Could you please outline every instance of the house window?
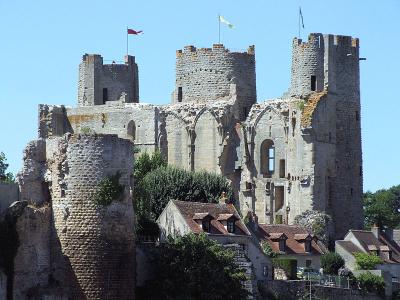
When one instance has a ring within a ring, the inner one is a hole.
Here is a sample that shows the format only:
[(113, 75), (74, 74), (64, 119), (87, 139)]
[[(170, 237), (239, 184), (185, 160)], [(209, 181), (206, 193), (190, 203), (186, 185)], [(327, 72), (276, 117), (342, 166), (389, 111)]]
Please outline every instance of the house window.
[(281, 252), (285, 252), (285, 249), (286, 243), (285, 239), (280, 239), (279, 242), (279, 251)]
[(308, 259), (306, 261), (306, 266), (307, 268), (311, 267), (312, 263), (312, 261)]
[(263, 269), (263, 275), (264, 277), (268, 277), (268, 272), (269, 274), (268, 270), (268, 266), (265, 266), (264, 264)]
[(262, 174), (266, 175), (270, 175), (274, 172), (275, 168), (275, 151), (274, 144), (272, 140), (267, 139), (262, 142), (260, 149), (260, 170)]
[(317, 76), (313, 75), (311, 77), (311, 91), (316, 91), (317, 82), (316, 77)]
[(234, 233), (235, 231), (235, 222), (232, 220), (228, 220), (227, 223), (227, 229), (229, 233)]
[(108, 102), (108, 90), (107, 88), (103, 88), (103, 103), (104, 105), (107, 100)]
[(310, 240), (306, 240), (305, 243), (305, 252), (311, 252), (311, 241)]
[(202, 230), (205, 232), (210, 232), (210, 220), (206, 219), (208, 220), (202, 220)]
[(178, 102), (182, 102), (182, 100), (183, 96), (182, 87), (178, 87)]

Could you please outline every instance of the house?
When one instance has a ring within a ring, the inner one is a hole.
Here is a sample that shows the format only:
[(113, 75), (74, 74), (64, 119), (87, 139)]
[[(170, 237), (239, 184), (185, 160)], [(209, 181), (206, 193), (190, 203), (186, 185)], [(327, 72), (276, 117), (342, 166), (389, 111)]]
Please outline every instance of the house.
[(247, 266), (248, 271), (251, 275), (254, 285), (258, 281), (272, 280), (272, 264), (270, 258), (264, 254), (260, 246), (242, 220), (238, 212), (232, 204), (222, 203), (206, 203), (171, 200), (169, 202), (157, 220), (161, 233), (160, 241), (164, 241), (168, 235), (173, 237), (190, 233), (200, 234), (205, 233), (209, 238), (217, 241), (226, 247), (235, 251), (237, 260), (242, 267)]
[(399, 281), (400, 277), (400, 246), (392, 239), (390, 230), (382, 231), (378, 227), (374, 227), (369, 230), (349, 230), (347, 234), (345, 235), (344, 240), (339, 240), (335, 242), (335, 251), (344, 258), (346, 267), (353, 271), (357, 269), (356, 261), (354, 253), (359, 252), (378, 255), (382, 259), (383, 263), (376, 266), (376, 269), (384, 271), (390, 272), (392, 277), (395, 281)]
[(287, 225), (281, 224), (277, 225), (257, 224), (256, 230), (253, 230), (260, 242), (267, 242), (273, 251), (281, 257), (289, 257), (297, 259), (297, 266), (311, 268), (315, 270), (319, 270), (321, 266), (320, 259), (321, 255), (324, 254), (325, 250), (323, 246), (318, 244), (316, 238), (308, 232), (306, 228), (296, 225)]

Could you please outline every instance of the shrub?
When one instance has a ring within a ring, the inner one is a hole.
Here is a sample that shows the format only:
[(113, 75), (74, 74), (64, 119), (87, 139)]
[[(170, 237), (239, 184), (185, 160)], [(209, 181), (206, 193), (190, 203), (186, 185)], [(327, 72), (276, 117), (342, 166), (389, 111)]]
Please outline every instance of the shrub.
[(219, 175), (205, 172), (191, 172), (168, 166), (159, 168), (149, 172), (136, 186), (136, 200), (137, 210), (151, 220), (156, 220), (170, 199), (175, 199), (184, 201), (199, 202), (218, 202), (222, 192), (226, 192), (229, 200), (232, 196), (232, 191), (228, 181), (223, 177)]
[(357, 281), (361, 289), (361, 290), (374, 293), (378, 293), (380, 295), (384, 295), (385, 283), (384, 279), (380, 276), (373, 274), (370, 272), (360, 274), (357, 278)]
[(355, 253), (354, 252), (355, 259), (356, 257), (357, 268), (361, 270), (374, 270), (376, 267), (376, 265), (380, 264), (383, 262), (381, 258), (376, 255), (359, 252)]
[(337, 275), (338, 274), (338, 270), (343, 267), (345, 263), (343, 258), (338, 254), (334, 252), (329, 252), (321, 257), (321, 265), (325, 274)]
[(113, 200), (116, 200), (120, 198), (125, 187), (119, 184), (119, 179), (121, 175), (118, 171), (115, 175), (106, 177), (101, 180), (98, 185), (98, 188), (96, 192), (93, 196), (93, 200), (96, 204), (105, 206), (111, 204)]
[(264, 253), (265, 254), (270, 257), (273, 258), (277, 257), (277, 255), (272, 249), (270, 245), (267, 241), (262, 241), (261, 246)]
[(234, 262), (234, 252), (226, 249), (215, 241), (208, 239), (205, 234), (191, 234), (169, 240), (168, 243), (161, 245), (154, 258), (154, 278), (148, 282), (143, 290), (142, 299), (247, 299), (248, 293), (242, 283), (246, 278), (245, 273)]
[(274, 267), (278, 267), (284, 270), (286, 273), (288, 277), (288, 279), (296, 279), (297, 277), (297, 260), (294, 258), (276, 258), (272, 260)]

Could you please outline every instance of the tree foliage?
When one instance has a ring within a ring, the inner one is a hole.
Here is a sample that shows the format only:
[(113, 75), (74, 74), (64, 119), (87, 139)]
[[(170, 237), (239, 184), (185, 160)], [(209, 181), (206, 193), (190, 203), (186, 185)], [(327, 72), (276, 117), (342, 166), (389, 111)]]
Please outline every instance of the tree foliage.
[(384, 262), (382, 260), (379, 256), (371, 254), (361, 252), (358, 252), (354, 253), (354, 257), (355, 256), (358, 269), (363, 270), (373, 270), (377, 267), (375, 266)]
[(140, 292), (139, 299), (246, 299), (248, 294), (241, 282), (247, 279), (244, 272), (234, 262), (234, 253), (230, 250), (226, 249), (215, 241), (208, 239), (205, 234), (197, 235), (193, 234), (188, 235), (169, 240), (168, 243), (160, 245), (159, 249), (156, 253), (154, 259), (154, 273), (155, 277), (147, 283), (144, 289)]
[(261, 247), (264, 253), (265, 254), (271, 258), (273, 258), (277, 257), (277, 254), (273, 251), (271, 246), (270, 245), (267, 241), (262, 241), (261, 243)]
[(222, 192), (226, 192), (229, 200), (232, 196), (232, 191), (228, 181), (223, 177), (219, 175), (202, 171), (203, 172), (191, 172), (173, 167), (168, 166), (159, 168), (149, 172), (136, 186), (136, 199), (138, 209), (142, 215), (146, 215), (150, 220), (156, 220), (168, 202), (172, 199), (195, 202), (218, 202)]
[(284, 258), (286, 257), (280, 258), (278, 258), (280, 257), (272, 259), (272, 260), (274, 267), (278, 267), (284, 270), (287, 275), (289, 279), (293, 280), (297, 278), (297, 259), (288, 257)]
[(8, 163), (7, 165), (7, 160), (5, 154), (2, 152), (0, 152), (0, 182), (3, 182), (10, 183), (15, 181), (14, 175), (10, 172), (6, 172), (9, 165)]
[(96, 193), (94, 194), (92, 199), (96, 204), (105, 206), (111, 204), (113, 200), (118, 200), (121, 196), (125, 187), (121, 185), (120, 186), (119, 181), (121, 175), (118, 171), (114, 176), (108, 176), (104, 178), (99, 182)]
[(323, 269), (324, 274), (336, 275), (338, 274), (338, 270), (344, 266), (345, 262), (343, 258), (337, 253), (333, 252), (328, 253), (321, 256), (321, 265)]
[(364, 193), (364, 205), (365, 227), (371, 227), (372, 225), (376, 225), (381, 228), (395, 228), (399, 227), (400, 223), (400, 185), (392, 187), (388, 189), (382, 189), (375, 192), (376, 193), (368, 192)]
[(384, 295), (385, 283), (384, 279), (381, 276), (373, 274), (370, 272), (365, 272), (367, 273), (362, 273), (358, 276), (357, 277), (357, 281), (362, 291), (371, 292), (373, 293), (376, 292), (380, 295)]

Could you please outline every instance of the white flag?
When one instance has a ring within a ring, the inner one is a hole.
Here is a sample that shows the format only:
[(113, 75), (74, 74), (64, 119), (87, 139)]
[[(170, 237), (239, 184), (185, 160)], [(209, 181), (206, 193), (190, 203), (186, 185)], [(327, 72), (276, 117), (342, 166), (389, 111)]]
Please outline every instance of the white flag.
[(228, 21), (222, 16), (219, 16), (219, 20), (220, 22), (225, 24), (228, 25), (229, 28), (233, 29), (235, 26)]

